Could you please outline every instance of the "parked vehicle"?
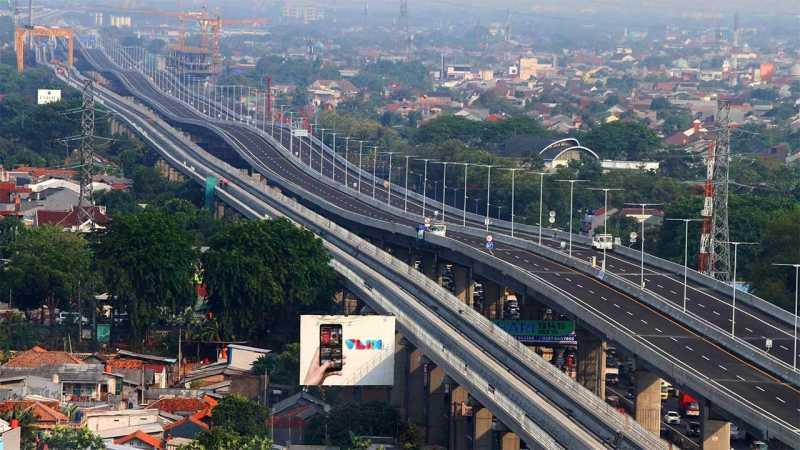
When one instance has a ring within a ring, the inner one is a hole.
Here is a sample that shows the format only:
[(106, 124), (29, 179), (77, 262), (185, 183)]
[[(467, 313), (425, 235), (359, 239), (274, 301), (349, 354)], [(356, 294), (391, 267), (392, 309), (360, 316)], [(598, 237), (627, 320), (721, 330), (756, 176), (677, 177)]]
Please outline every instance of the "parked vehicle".
[(83, 325), (87, 325), (90, 321), (85, 317), (76, 312), (71, 312), (63, 311), (58, 313), (55, 320), (57, 325), (72, 324), (77, 324), (79, 319)]
[(675, 425), (680, 424), (681, 418), (680, 414), (676, 411), (668, 411), (664, 416), (664, 422), (671, 425)]

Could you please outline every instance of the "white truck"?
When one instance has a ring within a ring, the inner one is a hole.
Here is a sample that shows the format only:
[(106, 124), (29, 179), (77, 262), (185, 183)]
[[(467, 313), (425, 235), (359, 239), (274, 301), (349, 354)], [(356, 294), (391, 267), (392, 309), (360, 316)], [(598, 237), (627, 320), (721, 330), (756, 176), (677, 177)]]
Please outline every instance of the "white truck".
[(595, 234), (592, 238), (592, 247), (598, 250), (613, 250), (614, 237), (610, 234)]

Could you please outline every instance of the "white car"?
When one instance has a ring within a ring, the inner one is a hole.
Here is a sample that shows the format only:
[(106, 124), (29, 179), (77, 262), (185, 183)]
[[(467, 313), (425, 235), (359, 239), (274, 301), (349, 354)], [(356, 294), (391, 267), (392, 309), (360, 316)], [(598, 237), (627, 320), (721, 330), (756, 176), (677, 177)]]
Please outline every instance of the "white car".
[(598, 250), (613, 250), (613, 243), (614, 239), (611, 234), (597, 234), (592, 237), (592, 247)]
[(680, 424), (680, 422), (681, 418), (679, 413), (675, 411), (668, 411), (664, 416), (664, 422), (668, 424), (673, 425)]

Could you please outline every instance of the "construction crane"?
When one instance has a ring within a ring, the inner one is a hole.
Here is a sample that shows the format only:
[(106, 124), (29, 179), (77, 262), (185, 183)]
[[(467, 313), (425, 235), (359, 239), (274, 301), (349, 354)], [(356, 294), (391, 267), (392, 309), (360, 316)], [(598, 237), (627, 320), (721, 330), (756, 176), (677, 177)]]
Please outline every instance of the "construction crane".
[(64, 38), (67, 43), (67, 65), (72, 66), (74, 62), (74, 33), (71, 28), (57, 27), (50, 28), (39, 26), (33, 26), (29, 27), (15, 27), (15, 45), (17, 69), (21, 74), (24, 70), (24, 50), (26, 38), (45, 37), (51, 39)]

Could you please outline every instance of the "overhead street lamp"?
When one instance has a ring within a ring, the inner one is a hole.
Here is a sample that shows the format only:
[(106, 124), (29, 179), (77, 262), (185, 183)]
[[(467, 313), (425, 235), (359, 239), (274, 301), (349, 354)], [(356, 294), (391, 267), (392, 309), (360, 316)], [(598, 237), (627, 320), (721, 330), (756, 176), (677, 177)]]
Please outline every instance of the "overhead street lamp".
[[(574, 187), (575, 183), (588, 181), (589, 180), (575, 179), (560, 179), (556, 181), (563, 182), (568, 182), (570, 185), (570, 195), (569, 218), (569, 244), (568, 255), (572, 258), (572, 253), (573, 215), (573, 203)], [(540, 234), (541, 232), (541, 222), (540, 224)], [(540, 207), (540, 216), (541, 214), (541, 205)]]
[(755, 245), (759, 245), (759, 243), (753, 242), (731, 241), (726, 242), (719, 242), (723, 244), (733, 245), (734, 249), (734, 264), (733, 275), (731, 283), (732, 289), (732, 306), (731, 329), (731, 336), (735, 338), (735, 322), (736, 300), (736, 290), (737, 292), (736, 284), (737, 270), (738, 248), (741, 245), (751, 246)]
[(417, 156), (411, 155), (405, 155), (405, 181), (404, 204), (404, 212), (408, 211), (407, 207), (408, 205), (408, 193), (409, 189), (408, 185), (409, 165), (409, 159)]
[(392, 171), (392, 155), (399, 152), (381, 152), (381, 154), (385, 154), (389, 156), (388, 174), (387, 179), (388, 184), (387, 191), (387, 206), (391, 206), (391, 193), (392, 183), (391, 179)]
[(363, 154), (363, 148), (364, 140), (359, 140), (359, 160), (358, 167), (359, 167), (357, 184), (358, 194), (362, 193), (361, 187), (363, 174), (362, 160)]
[(416, 159), (420, 161), (424, 161), (423, 189), (423, 196), (422, 213), (423, 221), (426, 216), (427, 194), (427, 173), (428, 163), (435, 160), (431, 158), (426, 158), (424, 159)]
[(344, 165), (345, 169), (344, 174), (344, 183), (346, 188), (350, 187), (349, 186), (348, 177), (349, 154), (349, 142), (351, 139), (350, 135), (345, 137), (346, 142), (345, 149), (345, 161)]
[(644, 272), (644, 252), (645, 238), (644, 234), (646, 218), (645, 215), (645, 208), (648, 206), (658, 206), (663, 204), (661, 203), (624, 203), (627, 205), (636, 206), (640, 206), (642, 210), (641, 217), (641, 259), (640, 264), (641, 272), (640, 285), (641, 289), (645, 289)]
[(491, 177), (491, 173), (492, 165), (486, 165), (483, 167), (487, 167), (487, 188), (486, 209), (486, 213), (485, 222), (486, 232), (488, 233), (489, 229), (490, 217), (490, 197)]
[(329, 131), (331, 129), (323, 128), (319, 128), (319, 129), (321, 133), (320, 142), (321, 142), (319, 150), (319, 160), (320, 166), (319, 171), (321, 178), (323, 175), (323, 170), (324, 162), (323, 158), (324, 152), (324, 137), (325, 131)]
[(464, 165), (464, 181), (463, 204), (463, 221), (462, 226), (466, 227), (467, 202), (467, 187), (468, 171), (468, 167), (476, 165), (476, 164), (464, 162), (454, 163), (453, 164)]
[(542, 213), (543, 215), (543, 180), (545, 175), (551, 175), (547, 172), (533, 172), (540, 176), (540, 188), (539, 211), (539, 224), (538, 243), (541, 247), (542, 243), (542, 238), (543, 218)]
[[(607, 229), (608, 207), (608, 192), (613, 191), (621, 191), (624, 189), (618, 188), (589, 188), (589, 190), (598, 191), (604, 191), (604, 201), (603, 230), (604, 234), (609, 234)], [(606, 247), (604, 244), (603, 249), (603, 253), (602, 270), (605, 271), (606, 265)]]
[(376, 174), (377, 168), (377, 164), (378, 146), (373, 146), (373, 168), (372, 191), (372, 198), (375, 199), (376, 191), (377, 179)]
[[(503, 168), (503, 170), (507, 170), (511, 172), (511, 233), (511, 237), (514, 237), (515, 209), (515, 173), (525, 169), (519, 168)], [(499, 211), (498, 213), (498, 220), (499, 218)]]
[(695, 219), (673, 218), (667, 218), (666, 221), (677, 221), (684, 222), (685, 228), (685, 237), (684, 242), (685, 246), (684, 265), (684, 278), (683, 301), (683, 312), (686, 313), (687, 307), (687, 290), (688, 282), (687, 284), (688, 268), (688, 227), (690, 222), (702, 222), (704, 219)]
[(798, 294), (800, 291), (800, 264), (794, 264), (774, 263), (773, 266), (794, 267), (795, 271), (795, 296), (794, 319), (794, 335), (793, 342), (794, 340), (793, 353), (793, 369), (797, 369), (798, 338)]
[(445, 213), (446, 207), (446, 169), (448, 164), (455, 164), (450, 162), (438, 162), (443, 166), (442, 189), (442, 223), (445, 223), (446, 211)]
[(337, 134), (341, 134), (336, 132), (332, 132), (333, 139), (332, 142), (332, 165), (331, 178), (335, 183), (335, 162), (337, 154), (336, 151), (336, 138)]

